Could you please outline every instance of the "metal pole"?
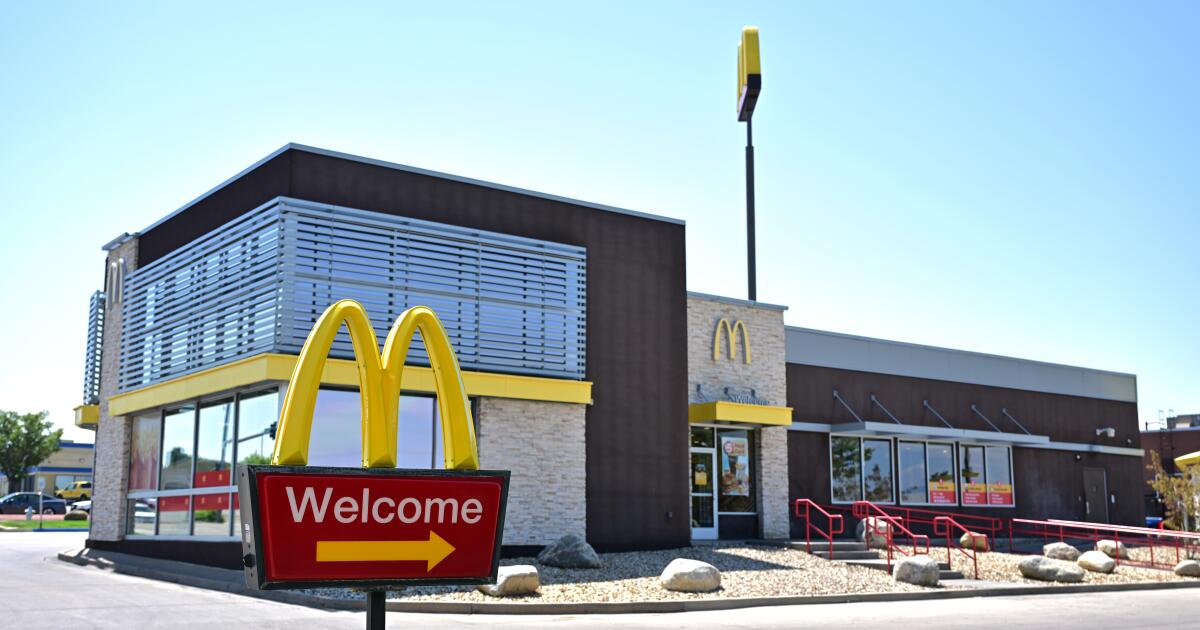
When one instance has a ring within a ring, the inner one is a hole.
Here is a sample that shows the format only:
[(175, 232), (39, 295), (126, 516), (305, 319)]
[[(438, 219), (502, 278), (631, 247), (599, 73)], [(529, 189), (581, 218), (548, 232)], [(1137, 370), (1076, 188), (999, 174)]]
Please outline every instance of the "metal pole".
[(755, 233), (755, 201), (754, 178), (754, 150), (752, 142), (752, 121), (747, 118), (746, 176), (747, 218), (748, 272), (748, 299), (756, 302), (756, 256)]
[(366, 626), (367, 630), (384, 630), (386, 618), (386, 591), (368, 591), (367, 595)]

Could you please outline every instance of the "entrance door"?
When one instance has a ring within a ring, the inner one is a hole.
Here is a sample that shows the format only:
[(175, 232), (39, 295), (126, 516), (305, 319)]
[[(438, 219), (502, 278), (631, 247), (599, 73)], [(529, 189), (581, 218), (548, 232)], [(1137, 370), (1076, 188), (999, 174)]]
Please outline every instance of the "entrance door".
[(1091, 522), (1108, 523), (1108, 495), (1106, 481), (1106, 470), (1099, 468), (1083, 468), (1085, 508), (1085, 520)]
[(716, 506), (715, 493), (716, 486), (715, 479), (715, 448), (696, 448), (691, 449), (690, 479), (691, 497), (691, 516), (692, 538), (712, 540), (717, 538)]

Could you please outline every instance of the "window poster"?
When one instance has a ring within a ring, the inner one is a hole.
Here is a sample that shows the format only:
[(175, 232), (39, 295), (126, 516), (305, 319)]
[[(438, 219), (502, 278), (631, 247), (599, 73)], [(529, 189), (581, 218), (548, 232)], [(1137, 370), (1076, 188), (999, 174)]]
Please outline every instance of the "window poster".
[(956, 490), (954, 480), (942, 480), (936, 479), (930, 482), (929, 487), (930, 503), (940, 505), (951, 505), (956, 504)]
[(1011, 484), (997, 483), (992, 484), (988, 484), (988, 505), (1013, 505), (1013, 490)]
[(963, 490), (962, 501), (963, 505), (987, 505), (985, 494), (987, 485), (982, 483), (966, 483)]
[(721, 443), (721, 493), (726, 496), (749, 496), (750, 492), (748, 439), (744, 437), (738, 437), (722, 435), (720, 439)]

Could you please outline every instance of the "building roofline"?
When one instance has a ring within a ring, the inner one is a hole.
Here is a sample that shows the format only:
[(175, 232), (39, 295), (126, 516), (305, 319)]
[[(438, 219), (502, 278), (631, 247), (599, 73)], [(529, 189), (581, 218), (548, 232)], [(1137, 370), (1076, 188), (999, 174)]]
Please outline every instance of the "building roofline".
[(730, 304), (734, 305), (775, 310), (780, 311), (785, 311), (789, 308), (787, 306), (723, 296), (692, 291), (687, 291), (687, 296)]
[(159, 219), (138, 233), (140, 235), (157, 227), (271, 160), (290, 150), (302, 151), (308, 153), (347, 160), (369, 165), (468, 184), (516, 194), (528, 196), (651, 220), (680, 225), (687, 224), (683, 220), (602, 204), (584, 201), (563, 196), (555, 195), (432, 170), (295, 143), (288, 143), (252, 164), (221, 183)]
[(784, 329), (862, 341), (880, 343), (911, 348), (935, 351), (984, 358), (1005, 360), (1056, 368), (1064, 368), (1123, 377), (1136, 378), (1136, 374), (1067, 364), (1049, 362), (1031, 359), (937, 346), (879, 338), (787, 325)]

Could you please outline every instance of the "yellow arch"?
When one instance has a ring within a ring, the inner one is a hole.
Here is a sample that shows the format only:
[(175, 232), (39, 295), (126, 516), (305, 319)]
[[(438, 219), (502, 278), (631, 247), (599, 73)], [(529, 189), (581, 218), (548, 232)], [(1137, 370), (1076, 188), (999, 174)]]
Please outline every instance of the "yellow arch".
[(426, 307), (414, 307), (403, 312), (389, 332), (382, 357), (378, 350), (378, 341), (365, 309), (355, 300), (341, 300), (332, 305), (319, 317), (302, 349), (286, 393), (280, 417), (272, 463), (276, 465), (306, 465), (316, 397), (327, 356), (341, 324), (345, 322), (349, 331), (358, 368), (362, 411), (362, 463), (364, 467), (394, 467), (396, 463), (398, 405), (405, 359), (414, 333), (420, 332), (427, 348), (434, 376), (442, 428), (446, 467), (452, 469), (478, 469), (477, 445), (469, 405), (457, 360), (444, 329), (433, 312)]
[(732, 361), (737, 359), (736, 337), (737, 331), (741, 330), (743, 346), (745, 353), (744, 363), (751, 364), (751, 351), (747, 328), (742, 320), (736, 320), (732, 326), (726, 318), (720, 318), (716, 325), (713, 340), (713, 361), (719, 360), (721, 355), (721, 338), (723, 330), (727, 339), (729, 356)]

